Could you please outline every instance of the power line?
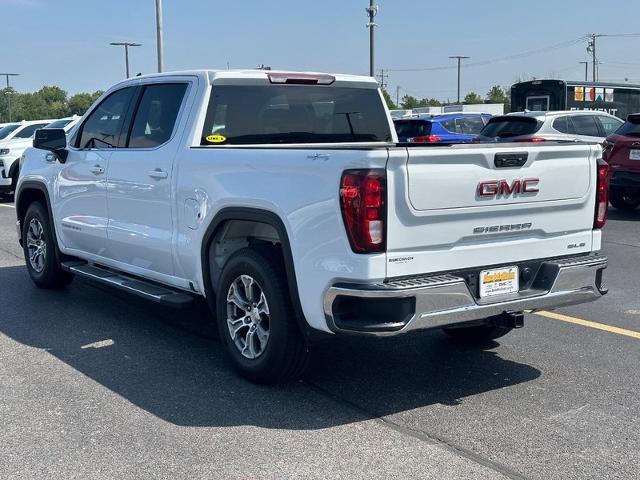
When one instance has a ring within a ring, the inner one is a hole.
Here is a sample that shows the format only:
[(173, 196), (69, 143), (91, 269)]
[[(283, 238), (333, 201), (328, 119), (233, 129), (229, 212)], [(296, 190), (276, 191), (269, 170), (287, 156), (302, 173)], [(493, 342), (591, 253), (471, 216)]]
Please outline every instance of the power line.
[[(549, 46), (531, 50), (498, 58), (488, 60), (465, 63), (465, 67), (470, 67), (490, 65), (496, 63), (504, 62), (537, 54), (545, 53), (575, 45), (581, 43), (588, 37), (586, 35), (581, 37), (568, 41)], [(417, 68), (397, 68), (387, 69), (387, 71), (394, 72), (417, 72), (426, 71), (449, 70), (455, 69), (458, 67), (449, 65), (450, 66), (444, 66)]]

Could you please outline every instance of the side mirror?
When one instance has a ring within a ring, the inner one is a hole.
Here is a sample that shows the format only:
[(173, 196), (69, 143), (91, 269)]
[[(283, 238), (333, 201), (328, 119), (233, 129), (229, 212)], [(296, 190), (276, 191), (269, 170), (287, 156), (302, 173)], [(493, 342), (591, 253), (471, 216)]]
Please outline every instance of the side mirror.
[(67, 145), (66, 138), (66, 132), (62, 129), (41, 129), (36, 130), (33, 142), (33, 147), (39, 149), (50, 151), (56, 155), (61, 163), (65, 162), (67, 158), (68, 152), (66, 149)]

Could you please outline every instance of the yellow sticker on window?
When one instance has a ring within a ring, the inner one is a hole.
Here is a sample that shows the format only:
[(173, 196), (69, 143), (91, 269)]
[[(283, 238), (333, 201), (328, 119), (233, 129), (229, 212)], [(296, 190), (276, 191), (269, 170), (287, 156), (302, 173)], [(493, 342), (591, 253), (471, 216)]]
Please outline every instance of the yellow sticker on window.
[(205, 138), (207, 142), (217, 144), (226, 142), (227, 138), (225, 136), (217, 134), (213, 134), (206, 137)]

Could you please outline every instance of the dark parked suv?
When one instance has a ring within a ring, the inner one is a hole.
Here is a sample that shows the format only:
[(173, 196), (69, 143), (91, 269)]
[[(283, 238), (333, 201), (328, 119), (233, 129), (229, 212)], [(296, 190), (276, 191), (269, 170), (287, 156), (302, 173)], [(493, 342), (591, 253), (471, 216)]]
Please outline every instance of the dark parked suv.
[(640, 204), (640, 114), (632, 114), (620, 128), (606, 139), (603, 145), (604, 152), (603, 158), (611, 166), (611, 180), (610, 201), (612, 205), (618, 209), (630, 211), (636, 209)]

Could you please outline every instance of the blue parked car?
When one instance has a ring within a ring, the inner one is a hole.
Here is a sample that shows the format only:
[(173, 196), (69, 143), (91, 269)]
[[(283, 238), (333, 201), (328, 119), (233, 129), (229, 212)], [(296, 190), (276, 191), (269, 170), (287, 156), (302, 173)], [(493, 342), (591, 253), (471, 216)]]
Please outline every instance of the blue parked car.
[(394, 120), (395, 128), (400, 142), (419, 143), (470, 143), (482, 130), (492, 116), (484, 113), (452, 113), (450, 114), (430, 115), (426, 114)]

